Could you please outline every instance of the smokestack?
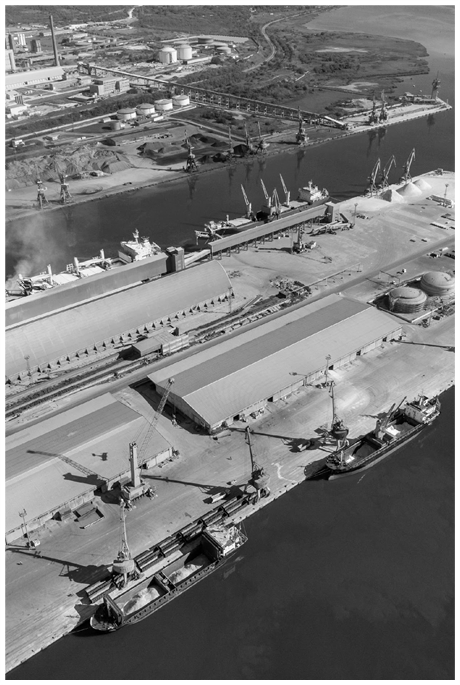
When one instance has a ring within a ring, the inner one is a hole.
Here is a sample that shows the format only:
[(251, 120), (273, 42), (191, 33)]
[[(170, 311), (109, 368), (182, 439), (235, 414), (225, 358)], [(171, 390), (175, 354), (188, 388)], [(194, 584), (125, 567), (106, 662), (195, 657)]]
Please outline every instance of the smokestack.
[(53, 17), (52, 15), (49, 15), (49, 17), (51, 32), (53, 47), (55, 62), (55, 66), (60, 66), (59, 55), (58, 56), (57, 46), (54, 28)]

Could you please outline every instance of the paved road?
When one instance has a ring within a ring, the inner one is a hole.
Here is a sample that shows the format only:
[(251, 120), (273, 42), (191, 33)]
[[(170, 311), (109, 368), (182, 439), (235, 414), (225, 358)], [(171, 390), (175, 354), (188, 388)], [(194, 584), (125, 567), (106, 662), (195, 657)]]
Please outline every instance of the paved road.
[(276, 48), (270, 39), (266, 31), (268, 27), (276, 23), (302, 15), (305, 12), (301, 12), (295, 15), (291, 15), (288, 17), (284, 16), (278, 19), (269, 22), (261, 27), (261, 32), (263, 36), (267, 42), (270, 48), (270, 53), (268, 57), (264, 58), (262, 62), (242, 71), (246, 72), (244, 73), (250, 72), (262, 66), (262, 64), (267, 63), (272, 60), (275, 56), (276, 52)]

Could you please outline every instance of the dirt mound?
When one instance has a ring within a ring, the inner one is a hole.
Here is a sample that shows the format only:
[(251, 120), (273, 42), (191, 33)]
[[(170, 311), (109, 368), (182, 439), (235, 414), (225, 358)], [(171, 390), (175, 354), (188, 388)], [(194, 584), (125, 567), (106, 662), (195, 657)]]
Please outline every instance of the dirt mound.
[(408, 198), (419, 196), (423, 193), (413, 182), (408, 182), (403, 186), (396, 191), (398, 193), (403, 197)]
[(423, 179), (419, 179), (415, 181), (414, 184), (416, 186), (421, 190), (427, 190), (431, 189), (431, 185), (426, 181)]
[(382, 193), (380, 197), (384, 200), (390, 202), (399, 202), (399, 203), (403, 202), (403, 199), (400, 194), (397, 193), (394, 189), (388, 188), (387, 190)]

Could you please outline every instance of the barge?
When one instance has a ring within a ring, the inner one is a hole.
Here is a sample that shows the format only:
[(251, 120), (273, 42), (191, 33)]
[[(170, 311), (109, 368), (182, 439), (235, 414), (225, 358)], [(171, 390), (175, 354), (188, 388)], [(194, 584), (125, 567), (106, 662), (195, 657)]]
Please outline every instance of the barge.
[(206, 528), (195, 538), (183, 546), (181, 556), (167, 565), (142, 584), (137, 586), (133, 591), (115, 600), (107, 593), (103, 595), (103, 600), (90, 620), (91, 627), (96, 631), (111, 632), (143, 620), (209, 575), (222, 565), (246, 542), (247, 538), (236, 525), (225, 527), (220, 525)]

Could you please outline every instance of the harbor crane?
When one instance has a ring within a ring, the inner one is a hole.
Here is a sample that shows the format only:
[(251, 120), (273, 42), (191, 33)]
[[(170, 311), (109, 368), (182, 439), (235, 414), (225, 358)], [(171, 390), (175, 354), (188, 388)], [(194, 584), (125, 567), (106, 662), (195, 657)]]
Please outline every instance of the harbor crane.
[(61, 204), (65, 204), (70, 201), (72, 197), (69, 191), (69, 185), (66, 180), (68, 178), (66, 174), (60, 172), (59, 176), (60, 182), (60, 200)]
[(248, 132), (247, 127), (245, 122), (244, 127), (245, 133), (246, 143), (248, 150), (247, 149), (247, 154), (255, 154), (257, 150), (256, 149), (253, 144)]
[(284, 205), (287, 207), (291, 206), (290, 205), (290, 191), (288, 191), (286, 185), (282, 176), (280, 172), (280, 177), (282, 186), (285, 196), (285, 200)]
[(150, 424), (147, 432), (140, 446), (138, 456), (138, 464), (140, 468), (145, 464), (145, 453), (157, 424), (160, 416), (162, 415), (163, 411), (174, 383), (174, 378), (170, 378), (168, 381), (168, 386), (162, 395), (161, 400)]
[(245, 190), (243, 185), (241, 185), (241, 188), (244, 200), (246, 207), (246, 217), (251, 220), (255, 221), (256, 219), (255, 215), (252, 209), (252, 205), (248, 198)]
[(42, 180), (41, 182), (41, 178), (36, 180), (37, 188), (37, 199), (39, 206), (40, 209), (43, 209), (44, 206), (48, 206), (50, 204), (49, 203), (45, 194), (47, 187), (44, 186)]
[(96, 479), (98, 484), (98, 489), (104, 492), (108, 489), (107, 486), (109, 479), (102, 476), (73, 460), (59, 453), (49, 453), (41, 450), (37, 451), (33, 450), (28, 450), (29, 453), (36, 454), (40, 454), (45, 456), (54, 457), (59, 459), (70, 466), (86, 475), (87, 477)]
[(368, 124), (371, 125), (378, 123), (378, 114), (377, 116), (375, 97), (375, 91), (373, 94), (373, 101), (372, 110), (369, 116)]
[(433, 100), (437, 100), (438, 98), (438, 92), (441, 82), (439, 79), (439, 72), (438, 70), (436, 78), (433, 80), (432, 84), (431, 99)]
[(388, 184), (389, 173), (392, 167), (392, 166), (396, 166), (396, 160), (394, 155), (392, 155), (392, 156), (387, 163), (381, 173), (381, 185), (382, 189), (384, 189), (388, 187), (389, 183)]
[(258, 498), (267, 497), (270, 493), (269, 485), (270, 477), (265, 471), (256, 461), (253, 445), (251, 439), (251, 430), (249, 426), (247, 426), (245, 431), (246, 437), (246, 443), (248, 444), (249, 448), (251, 463), (251, 476), (250, 483), (253, 485), (257, 492)]
[(304, 145), (308, 142), (308, 137), (305, 130), (304, 123), (303, 119), (300, 113), (300, 107), (298, 107), (298, 116), (299, 126), (298, 131), (296, 135), (296, 143), (299, 145)]
[(114, 581), (117, 587), (120, 589), (126, 585), (128, 581), (136, 572), (135, 560), (132, 557), (128, 544), (126, 528), (126, 503), (121, 499), (120, 504), (121, 540), (117, 557), (113, 562), (112, 567), (112, 571), (115, 577)]
[(257, 148), (257, 152), (261, 152), (263, 153), (265, 152), (267, 147), (268, 147), (268, 143), (263, 139), (261, 132), (260, 126), (260, 122), (258, 120), (257, 122), (259, 135), (259, 139)]
[(412, 179), (410, 172), (411, 165), (415, 158), (415, 148), (413, 148), (406, 162), (403, 167), (403, 174), (400, 180), (400, 182), (410, 182)]
[(385, 95), (384, 90), (382, 90), (381, 97), (382, 104), (379, 116), (379, 122), (382, 122), (387, 121), (388, 117), (387, 104), (386, 106)]
[(339, 449), (345, 446), (349, 430), (345, 425), (342, 419), (338, 417), (334, 391), (335, 383), (333, 380), (329, 382), (329, 393), (332, 400), (332, 422), (329, 434), (337, 443), (337, 448)]
[(186, 165), (184, 169), (187, 172), (192, 172), (197, 170), (197, 165), (196, 158), (192, 151), (194, 149), (187, 137), (185, 141), (188, 151), (188, 155), (186, 161)]
[(264, 196), (267, 204), (267, 207), (270, 209), (272, 206), (272, 199), (268, 194), (267, 190), (264, 183), (262, 179), (261, 180), (261, 184), (263, 191)]
[(229, 125), (228, 129), (229, 149), (229, 160), (232, 161), (233, 157), (233, 144), (231, 132), (231, 128)]
[(378, 158), (369, 177), (369, 191), (371, 195), (375, 192), (377, 192), (377, 185), (376, 183), (377, 177), (381, 167), (381, 162), (380, 158)]

